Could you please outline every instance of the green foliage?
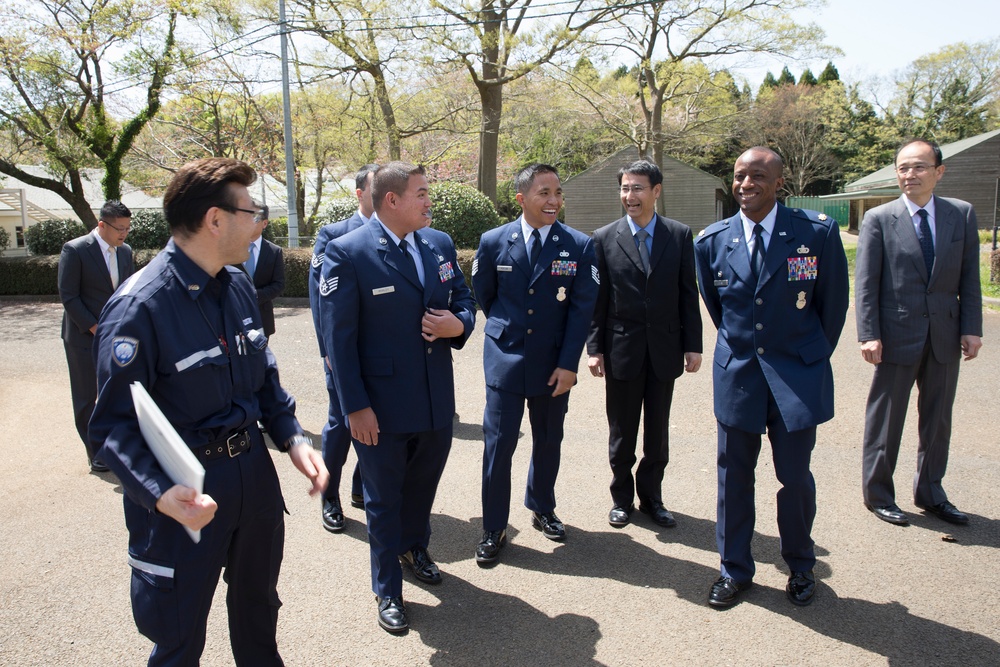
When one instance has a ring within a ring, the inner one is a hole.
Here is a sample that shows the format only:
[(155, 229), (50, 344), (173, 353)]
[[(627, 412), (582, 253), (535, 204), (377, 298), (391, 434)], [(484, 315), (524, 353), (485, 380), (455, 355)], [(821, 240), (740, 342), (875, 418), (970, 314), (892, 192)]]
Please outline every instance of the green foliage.
[(794, 76), (791, 72), (787, 66), (784, 66), (776, 82), (779, 87), (785, 85), (795, 85), (795, 80)]
[(134, 250), (143, 249), (163, 249), (170, 237), (170, 230), (161, 210), (147, 209), (134, 211), (131, 221), (131, 231), (126, 241)]
[(283, 250), (283, 255), (285, 270), (285, 288), (282, 296), (289, 298), (308, 298), (308, 283), (312, 250), (311, 246)]
[(802, 85), (813, 86), (818, 85), (818, 80), (808, 67), (802, 74), (797, 84)]
[(350, 218), (358, 209), (358, 201), (356, 197), (347, 196), (343, 196), (330, 200), (325, 209), (317, 221), (318, 226), (329, 224)]
[(53, 295), (58, 293), (57, 284), (58, 267), (59, 257), (50, 255), (42, 256), (7, 258), (0, 259), (0, 296), (17, 295)]
[(758, 90), (758, 96), (760, 96), (764, 91), (775, 88), (778, 86), (777, 80), (772, 73), (768, 71), (765, 76), (759, 89)]
[(0, 252), (9, 248), (10, 238), (9, 234), (4, 227), (0, 227)]
[(818, 83), (823, 84), (829, 83), (833, 81), (840, 81), (839, 73), (832, 61), (828, 61), (827, 65), (821, 73), (818, 79)]
[(85, 235), (88, 231), (84, 225), (76, 220), (64, 219), (60, 220), (48, 220), (31, 225), (24, 231), (25, 243), (29, 251), (35, 255), (59, 255), (65, 243), (75, 238)]
[(271, 218), (261, 234), (263, 238), (284, 248), (288, 248), (288, 224), (287, 217)]
[(499, 225), (501, 221), (492, 203), (488, 198), (471, 186), (447, 182), (438, 182), (430, 186), (430, 197), (433, 203), (432, 214), (432, 226), (449, 234), (458, 248), (476, 248), (482, 233)]

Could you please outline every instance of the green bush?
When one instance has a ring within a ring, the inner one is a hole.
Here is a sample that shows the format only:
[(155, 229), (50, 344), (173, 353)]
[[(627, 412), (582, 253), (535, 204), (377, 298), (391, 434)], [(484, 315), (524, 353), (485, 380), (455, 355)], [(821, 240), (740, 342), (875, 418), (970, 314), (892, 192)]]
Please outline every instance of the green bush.
[(471, 186), (444, 181), (432, 184), (430, 188), (430, 197), (433, 203), (432, 214), (432, 227), (450, 234), (457, 248), (477, 248), (481, 234), (499, 225), (501, 221), (492, 203), (488, 198)]
[(59, 257), (51, 255), (5, 258), (0, 259), (0, 295), (53, 295), (58, 294), (57, 281)]
[(153, 249), (160, 250), (165, 246), (170, 237), (170, 230), (161, 210), (155, 209), (146, 209), (134, 211), (131, 221), (131, 231), (126, 241), (134, 250), (145, 249)]
[(74, 220), (64, 219), (62, 220), (50, 220), (41, 222), (28, 226), (24, 233), (25, 243), (29, 251), (35, 255), (57, 255), (61, 253), (62, 247), (65, 243), (75, 238), (85, 235), (88, 231), (83, 224)]
[(0, 252), (9, 248), (10, 238), (9, 234), (4, 227), (0, 227)]
[(322, 226), (350, 218), (358, 209), (358, 201), (356, 197), (350, 196), (342, 196), (331, 200), (322, 214), (317, 217), (317, 229)]

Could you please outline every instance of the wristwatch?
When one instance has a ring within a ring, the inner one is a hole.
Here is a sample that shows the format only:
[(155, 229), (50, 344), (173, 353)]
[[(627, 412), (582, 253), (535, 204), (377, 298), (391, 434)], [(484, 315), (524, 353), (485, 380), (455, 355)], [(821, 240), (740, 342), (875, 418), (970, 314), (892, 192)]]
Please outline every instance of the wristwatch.
[(299, 445), (305, 445), (312, 446), (312, 442), (305, 434), (300, 433), (292, 436), (278, 447), (279, 451), (284, 452), (288, 452), (293, 447)]

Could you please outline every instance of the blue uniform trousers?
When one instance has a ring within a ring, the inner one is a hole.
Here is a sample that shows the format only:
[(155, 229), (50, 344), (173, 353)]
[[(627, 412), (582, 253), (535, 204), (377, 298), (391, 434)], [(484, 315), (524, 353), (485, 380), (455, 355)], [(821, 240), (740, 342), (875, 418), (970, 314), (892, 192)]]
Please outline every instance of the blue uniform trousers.
[(218, 502), (218, 510), (211, 522), (201, 531), (201, 541), (195, 544), (179, 523), (164, 515), (150, 512), (124, 495), (125, 517), (129, 535), (129, 559), (132, 566), (131, 596), (134, 619), (140, 632), (155, 643), (148, 665), (197, 666), (204, 647), (207, 619), (221, 570), (225, 568), (230, 639), (237, 666), (282, 666), (275, 639), (279, 601), (276, 587), (282, 558), (284, 535), (284, 503), (273, 463), (259, 431), (251, 426), (251, 448), (235, 458), (224, 457), (205, 462), (206, 471), (204, 492)]
[(417, 546), (428, 547), (431, 534), (429, 518), (438, 485), (451, 448), (453, 425), (441, 429), (416, 433), (378, 433), (378, 445), (370, 446), (354, 441), (362, 473), (371, 560), (372, 590), (379, 597), (399, 597), (402, 593), (402, 573), (398, 556)]
[[(742, 431), (718, 422), (718, 481), (717, 544), (721, 559), (721, 574), (743, 584), (752, 581), (755, 571), (751, 548), (755, 519), (754, 493), (756, 464), (761, 447), (761, 434)], [(816, 511), (816, 493), (814, 479), (809, 469), (811, 455), (816, 439), (816, 428), (812, 427), (792, 432), (787, 432), (773, 396), (768, 394), (767, 436), (771, 444), (775, 474), (782, 487), (777, 494), (777, 520), (782, 556), (791, 571), (811, 571), (815, 564), (814, 544), (811, 538), (811, 531)]]
[[(340, 413), (340, 406), (331, 372), (324, 359), (323, 363), (329, 399), (328, 421), (322, 429), (321, 437), (323, 458), (330, 475), (330, 480), (324, 495), (327, 500), (337, 499), (339, 503), (339, 490), (343, 467), (346, 461), (352, 442), (350, 430), (346, 417)], [(351, 493), (359, 495), (363, 494), (360, 462), (355, 466), (352, 478)]]
[(565, 415), (567, 411), (570, 391), (555, 398), (548, 394), (529, 397), (487, 386), (483, 426), (485, 443), (482, 492), (484, 531), (500, 531), (506, 529), (510, 508), (512, 459), (517, 445), (520, 427), (526, 402), (528, 407), (532, 438), (532, 452), (524, 504), (531, 511), (545, 513), (554, 511), (556, 505), (554, 487), (559, 467)]

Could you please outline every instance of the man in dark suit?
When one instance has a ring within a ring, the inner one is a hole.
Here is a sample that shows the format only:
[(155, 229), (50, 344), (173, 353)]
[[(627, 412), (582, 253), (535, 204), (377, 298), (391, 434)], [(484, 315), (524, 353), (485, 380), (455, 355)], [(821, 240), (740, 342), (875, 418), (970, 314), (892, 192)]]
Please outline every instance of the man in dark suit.
[(510, 508), (511, 466), (526, 402), (532, 431), (532, 453), (524, 504), (532, 513), (532, 525), (554, 541), (565, 540), (565, 528), (554, 512), (556, 504), (554, 488), (559, 465), (564, 420), (597, 295), (599, 277), (591, 239), (556, 220), (563, 203), (561, 185), (555, 168), (535, 163), (521, 170), (514, 179), (517, 201), (524, 213), (517, 220), (483, 234), (473, 264), (473, 283), (477, 299), (488, 319), (484, 328), (484, 359), (486, 394), (483, 429), (485, 442), (482, 492), (484, 533), (475, 553), (480, 565), (496, 564), (505, 541)]
[(896, 152), (895, 163), (901, 198), (866, 212), (859, 236), (856, 269), (856, 311), (858, 335), (864, 360), (876, 366), (867, 403), (863, 447), (863, 493), (865, 505), (883, 521), (906, 526), (908, 516), (896, 505), (893, 479), (911, 388), (917, 382), (919, 445), (913, 487), (914, 505), (949, 522), (966, 525), (969, 518), (949, 501), (942, 484), (948, 457), (952, 418), (961, 358), (975, 359), (981, 346), (982, 322), (978, 227), (975, 212), (968, 202), (934, 196), (934, 188), (945, 172), (940, 148), (930, 140), (909, 140)]
[(92, 350), (94, 336), (101, 311), (115, 289), (133, 273), (132, 249), (124, 242), (130, 230), (131, 211), (119, 201), (108, 201), (103, 205), (97, 226), (91, 233), (68, 242), (63, 246), (58, 269), (58, 289), (63, 306), (62, 337), (69, 369), (71, 393), (77, 431), (86, 448), (89, 465), (93, 472), (107, 472), (108, 468), (96, 459), (88, 438), (88, 427), (97, 397), (97, 382)]
[(325, 348), (331, 359), (341, 411), (347, 418), (362, 470), (371, 559), (372, 586), (377, 598), (379, 626), (390, 632), (403, 632), (409, 627), (402, 595), (401, 560), (422, 583), (439, 584), (442, 575), (428, 553), (431, 508), (451, 444), (455, 409), (452, 349), (461, 349), (475, 326), (475, 305), (460, 269), (454, 246), (448, 234), (429, 228), (431, 203), (424, 168), (394, 161), (376, 170), (371, 187), (375, 213), (369, 223), (327, 244), (320, 286), (322, 328)]
[[(330, 474), (330, 481), (322, 501), (321, 514), (322, 524), (327, 531), (336, 533), (344, 530), (346, 523), (342, 508), (339, 492), (342, 471), (351, 445), (350, 429), (345, 416), (340, 412), (340, 400), (337, 396), (330, 356), (326, 351), (322, 329), (320, 308), (319, 287), (321, 271), (325, 257), (325, 247), (331, 241), (366, 224), (374, 212), (371, 194), (371, 181), (378, 164), (367, 164), (358, 171), (355, 178), (355, 193), (360, 207), (350, 218), (323, 226), (318, 233), (311, 262), (308, 289), (314, 326), (322, 359), (329, 398), (328, 420), (322, 430), (322, 448), (324, 461)], [(364, 502), (360, 464), (357, 463), (352, 476), (351, 506), (363, 510)]]
[(243, 267), (251, 278), (257, 293), (258, 303), (263, 322), (265, 335), (271, 337), (275, 332), (275, 322), (273, 300), (283, 293), (285, 282), (285, 273), (282, 249), (277, 245), (263, 238), (262, 234), (269, 221), (269, 208), (265, 205), (261, 205), (261, 218), (256, 226), (256, 232), (249, 248), (249, 256)]
[(743, 153), (735, 163), (732, 191), (741, 210), (737, 215), (709, 226), (694, 242), (700, 291), (718, 333), (713, 366), (714, 402), (718, 436), (718, 482), (717, 543), (721, 559), (721, 576), (711, 587), (708, 603), (721, 609), (737, 604), (742, 592), (751, 586), (755, 568), (750, 546), (755, 522), (754, 496), (755, 468), (761, 446), (761, 434), (768, 433), (776, 476), (782, 487), (777, 494), (777, 520), (783, 558), (790, 571), (786, 592), (790, 602), (802, 606), (811, 603), (816, 588), (813, 570), (816, 559), (811, 532), (816, 510), (815, 483), (809, 467), (817, 426), (834, 415), (833, 375), (830, 359), (845, 322), (849, 298), (847, 263), (837, 223), (823, 214), (778, 205), (775, 195), (783, 183), (781, 158), (769, 148), (755, 147)]
[[(626, 216), (594, 232), (593, 239), (601, 283), (587, 345), (591, 374), (606, 379), (606, 410), (609, 426), (609, 458), (612, 471), (610, 525), (620, 527), (627, 525), (634, 510), (633, 499), (637, 492), (640, 511), (649, 515), (656, 524), (667, 527), (676, 526), (676, 520), (663, 504), (661, 486), (669, 456), (669, 416), (675, 379), (683, 372), (696, 372), (701, 365), (702, 331), (691, 229), (684, 224), (655, 214), (655, 204), (661, 193), (663, 177), (659, 167), (645, 159), (624, 166), (618, 173), (621, 199)], [(643, 456), (633, 478), (640, 413), (643, 417)]]

